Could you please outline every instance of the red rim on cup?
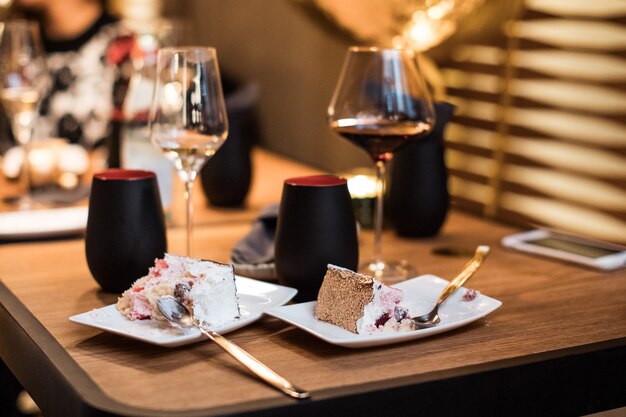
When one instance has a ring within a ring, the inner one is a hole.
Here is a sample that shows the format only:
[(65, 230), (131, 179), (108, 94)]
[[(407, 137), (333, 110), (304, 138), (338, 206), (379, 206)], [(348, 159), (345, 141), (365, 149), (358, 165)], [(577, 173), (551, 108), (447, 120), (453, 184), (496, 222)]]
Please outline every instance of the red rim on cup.
[(336, 176), (328, 175), (315, 175), (309, 176), (295, 177), (287, 179), (284, 182), (289, 185), (298, 186), (323, 187), (326, 186), (335, 186), (347, 184), (347, 180)]
[(101, 180), (138, 180), (152, 178), (156, 176), (154, 172), (151, 171), (139, 170), (113, 169), (108, 170), (99, 172), (94, 174), (94, 178)]

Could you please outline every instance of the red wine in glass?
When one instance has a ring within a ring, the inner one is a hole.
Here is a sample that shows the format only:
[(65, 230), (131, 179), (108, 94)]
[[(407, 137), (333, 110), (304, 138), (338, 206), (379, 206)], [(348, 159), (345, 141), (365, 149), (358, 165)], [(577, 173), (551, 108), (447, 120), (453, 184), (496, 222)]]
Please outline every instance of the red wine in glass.
[(357, 146), (365, 150), (374, 161), (387, 161), (392, 158), (393, 152), (406, 145), (426, 132), (431, 131), (431, 124), (424, 122), (405, 121), (399, 122), (386, 120), (368, 119), (344, 119), (331, 123), (331, 129), (336, 133), (345, 138)]

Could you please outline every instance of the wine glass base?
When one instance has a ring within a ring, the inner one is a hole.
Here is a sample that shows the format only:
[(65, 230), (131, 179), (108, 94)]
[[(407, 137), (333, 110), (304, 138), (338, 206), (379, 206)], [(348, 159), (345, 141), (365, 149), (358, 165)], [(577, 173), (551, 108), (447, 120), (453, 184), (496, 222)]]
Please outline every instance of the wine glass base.
[(387, 284), (393, 284), (407, 279), (416, 275), (416, 269), (405, 260), (399, 261), (371, 260), (359, 265), (358, 272), (367, 275), (372, 276), (378, 280)]

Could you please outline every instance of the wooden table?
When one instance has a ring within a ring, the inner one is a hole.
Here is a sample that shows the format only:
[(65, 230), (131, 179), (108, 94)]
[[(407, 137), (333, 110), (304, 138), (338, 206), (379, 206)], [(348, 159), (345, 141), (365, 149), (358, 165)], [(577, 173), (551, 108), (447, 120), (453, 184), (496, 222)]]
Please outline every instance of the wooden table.
[[(420, 272), (452, 277), (468, 258), (436, 255), (431, 249), (447, 246), (472, 250), (478, 243), (492, 246), (492, 254), (470, 285), (504, 304), (486, 318), (465, 327), (433, 337), (378, 348), (348, 349), (328, 344), (300, 330), (268, 317), (228, 335), (231, 339), (296, 384), (313, 392), (311, 401), (297, 401), (284, 396), (251, 377), (215, 345), (205, 342), (172, 349), (153, 346), (71, 323), (67, 317), (113, 303), (116, 296), (99, 291), (86, 266), (83, 240), (0, 245), (0, 355), (47, 416), (187, 416), (232, 415), (260, 416), (409, 415), (580, 415), (626, 405), (626, 271), (599, 273), (502, 249), (498, 241), (516, 230), (453, 210), (439, 236), (421, 240), (400, 239), (388, 231), (384, 234), (385, 252), (397, 258), (406, 258), (418, 266)], [(227, 262), (233, 244), (248, 232), (256, 207), (236, 221), (208, 223), (196, 229), (197, 256)], [(183, 229), (169, 229), (169, 251), (176, 252), (183, 248)], [(276, 182), (254, 185), (273, 190), (264, 195), (280, 196), (280, 175), (269, 162), (262, 168), (276, 173)], [(371, 252), (371, 231), (361, 234), (361, 253), (364, 258)]]

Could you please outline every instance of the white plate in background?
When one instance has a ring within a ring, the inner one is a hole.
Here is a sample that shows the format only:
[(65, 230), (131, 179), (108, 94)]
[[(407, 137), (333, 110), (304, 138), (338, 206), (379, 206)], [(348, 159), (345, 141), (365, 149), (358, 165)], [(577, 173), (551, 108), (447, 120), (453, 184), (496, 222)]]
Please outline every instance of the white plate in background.
[(11, 240), (21, 239), (53, 237), (70, 235), (82, 233), (86, 228), (88, 212), (88, 206), (75, 207), (4, 212), (0, 213), (0, 239)]

